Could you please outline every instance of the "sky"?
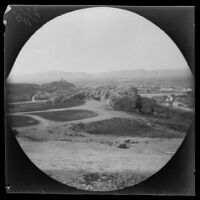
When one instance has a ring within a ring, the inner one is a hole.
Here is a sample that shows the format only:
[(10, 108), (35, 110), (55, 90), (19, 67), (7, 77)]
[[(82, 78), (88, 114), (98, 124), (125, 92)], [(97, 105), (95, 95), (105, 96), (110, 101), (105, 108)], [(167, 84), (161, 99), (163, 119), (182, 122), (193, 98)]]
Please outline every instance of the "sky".
[(115, 71), (127, 69), (183, 69), (187, 67), (186, 61), (178, 48), (168, 35), (153, 23), (141, 16), (132, 12), (120, 9), (104, 7), (91, 8), (83, 9), (68, 13), (55, 18), (44, 25), (31, 36), (20, 52), (16, 60), (12, 70), (10, 76), (22, 75), (26, 74), (51, 71), (80, 72), (93, 73)]

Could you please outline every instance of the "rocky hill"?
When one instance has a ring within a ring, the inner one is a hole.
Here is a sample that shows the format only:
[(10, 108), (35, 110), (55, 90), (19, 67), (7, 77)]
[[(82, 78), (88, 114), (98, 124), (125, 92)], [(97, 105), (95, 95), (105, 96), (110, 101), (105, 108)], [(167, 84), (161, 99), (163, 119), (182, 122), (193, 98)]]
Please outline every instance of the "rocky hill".
[(172, 111), (168, 108), (156, 103), (156, 100), (149, 98), (145, 97), (141, 97), (138, 93), (138, 92), (137, 88), (130, 86), (126, 85), (128, 86), (116, 86), (118, 87), (110, 86), (104, 86), (95, 88), (92, 90), (90, 90), (86, 96), (90, 98), (92, 98), (96, 100), (106, 101), (115, 110), (120, 110), (129, 112), (133, 112), (143, 114), (147, 114), (152, 115), (156, 117), (160, 117), (167, 118), (171, 115)]
[(49, 82), (51, 83), (43, 84), (41, 85), (37, 95), (35, 97), (36, 100), (45, 99), (53, 99), (57, 98), (59, 100), (62, 98), (60, 97), (65, 97), (70, 95), (74, 93), (76, 90), (76, 86), (73, 84), (64, 80), (65, 79), (62, 79), (58, 81)]
[(64, 80), (65, 79), (61, 79), (58, 81), (54, 81), (46, 84), (42, 84), (41, 86), (41, 90), (44, 89), (44, 90), (54, 88), (67, 90), (65, 89), (74, 88), (75, 88), (75, 85), (71, 83)]

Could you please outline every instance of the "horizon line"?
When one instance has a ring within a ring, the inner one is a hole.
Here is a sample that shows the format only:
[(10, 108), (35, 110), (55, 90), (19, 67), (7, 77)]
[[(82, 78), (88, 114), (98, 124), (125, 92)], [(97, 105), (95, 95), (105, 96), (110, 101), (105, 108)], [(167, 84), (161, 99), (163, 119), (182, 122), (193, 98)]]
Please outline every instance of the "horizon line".
[[(36, 74), (43, 73), (55, 72), (68, 73), (77, 74), (75, 73), (86, 74), (92, 74), (107, 73), (117, 72), (126, 71), (167, 71), (165, 70), (170, 71), (179, 70), (183, 70), (182, 68), (168, 69), (167, 68), (161, 69), (140, 69), (136, 68), (138, 69), (128, 69), (120, 70), (108, 71), (92, 72), (88, 72), (78, 71), (80, 72), (76, 71), (78, 72), (63, 71), (55, 70), (51, 70), (44, 72), (41, 71), (41, 72), (26, 73), (22, 74), (16, 74), (17, 76), (26, 75)], [(189, 66), (188, 69), (190, 69)]]

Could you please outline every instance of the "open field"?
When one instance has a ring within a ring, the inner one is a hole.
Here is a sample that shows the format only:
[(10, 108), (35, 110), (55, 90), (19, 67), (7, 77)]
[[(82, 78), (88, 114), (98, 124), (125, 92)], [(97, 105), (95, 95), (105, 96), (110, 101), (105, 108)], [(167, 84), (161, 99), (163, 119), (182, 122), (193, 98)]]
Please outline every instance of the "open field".
[(84, 101), (80, 99), (73, 99), (66, 102), (54, 104), (49, 104), (46, 102), (37, 102), (21, 104), (13, 105), (11, 104), (7, 105), (7, 109), (9, 113), (22, 112), (34, 111), (38, 111), (50, 109), (61, 108), (65, 108), (69, 107), (76, 106), (84, 104)]
[(60, 121), (62, 122), (75, 120), (87, 118), (93, 117), (98, 115), (97, 114), (91, 111), (83, 110), (62, 110), (64, 111), (60, 111), (44, 112), (30, 113), (28, 114), (37, 115), (44, 118), (49, 120)]
[(139, 138), (134, 138), (137, 142), (127, 149), (121, 149), (114, 145), (109, 145), (91, 141), (85, 142), (80, 140), (76, 142), (68, 141), (60, 141), (56, 140), (43, 142), (26, 140), (22, 138), (17, 137), (22, 148), (33, 162), (37, 166), (51, 177), (63, 183), (80, 189), (98, 191), (116, 190), (131, 185), (133, 185), (147, 178), (152, 175), (166, 164), (183, 140), (181, 139)]
[(31, 117), (27, 116), (13, 115), (9, 115), (7, 119), (8, 119), (9, 122), (13, 128), (19, 127), (23, 127), (28, 126), (36, 125), (40, 122), (36, 120)]

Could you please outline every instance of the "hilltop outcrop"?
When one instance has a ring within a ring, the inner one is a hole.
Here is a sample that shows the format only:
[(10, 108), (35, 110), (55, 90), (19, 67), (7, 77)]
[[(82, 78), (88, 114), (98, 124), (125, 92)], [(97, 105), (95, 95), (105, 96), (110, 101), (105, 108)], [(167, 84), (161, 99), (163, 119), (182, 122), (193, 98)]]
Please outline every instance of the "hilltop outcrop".
[(121, 110), (130, 111), (136, 111), (137, 105), (137, 104), (139, 97), (137, 89), (133, 87), (118, 87), (114, 89), (109, 93), (111, 93), (109, 97), (109, 102), (112, 107), (117, 110), (117, 109)]
[(51, 90), (53, 88), (62, 89), (75, 88), (75, 85), (62, 79), (58, 81), (54, 81), (47, 84), (42, 84), (41, 86), (41, 90)]
[(89, 92), (88, 91), (87, 97), (92, 98), (96, 100), (102, 100), (107, 102), (115, 110), (120, 110), (124, 111), (133, 112), (144, 114), (149, 114), (153, 115), (157, 117), (169, 117), (169, 109), (157, 103), (156, 100), (149, 98), (145, 97), (141, 97), (138, 93), (138, 89), (132, 86), (115, 86), (117, 87), (111, 86), (101, 86), (103, 87), (98, 87)]
[(76, 86), (73, 84), (68, 82), (63, 79), (60, 79), (62, 80), (52, 82), (50, 83), (41, 85), (40, 89), (36, 95), (35, 94), (35, 98), (36, 100), (47, 99), (51, 101), (54, 101), (54, 103), (61, 102), (63, 102), (65, 98), (73, 94), (74, 94), (75, 90), (76, 90)]

